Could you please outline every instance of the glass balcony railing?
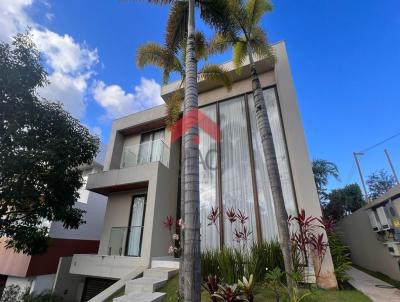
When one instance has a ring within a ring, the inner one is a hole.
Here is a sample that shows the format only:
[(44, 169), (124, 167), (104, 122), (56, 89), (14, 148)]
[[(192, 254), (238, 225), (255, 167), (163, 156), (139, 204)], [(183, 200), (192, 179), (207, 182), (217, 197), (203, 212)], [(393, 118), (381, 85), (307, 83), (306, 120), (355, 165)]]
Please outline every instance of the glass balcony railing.
[(108, 255), (129, 256), (139, 257), (141, 252), (142, 231), (143, 227), (141, 226), (134, 226), (130, 227), (111, 227), (110, 238), (108, 248)]
[(163, 140), (153, 140), (155, 141), (146, 142), (141, 144), (130, 146), (124, 147), (122, 155), (121, 164), (121, 168), (131, 167), (152, 162), (155, 162), (159, 161), (167, 167), (169, 166), (169, 155), (170, 151), (168, 147)]

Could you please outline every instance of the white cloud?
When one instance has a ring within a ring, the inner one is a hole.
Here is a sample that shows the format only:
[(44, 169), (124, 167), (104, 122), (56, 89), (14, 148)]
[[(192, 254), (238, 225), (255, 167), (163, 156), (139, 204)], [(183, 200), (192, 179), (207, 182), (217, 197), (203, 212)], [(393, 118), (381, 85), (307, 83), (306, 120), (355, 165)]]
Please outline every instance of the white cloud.
[(0, 0), (0, 40), (6, 41), (10, 41), (12, 36), (19, 32), (24, 31), (28, 25), (32, 25), (32, 22), (26, 11), (27, 8), (33, 4), (33, 0)]
[(90, 70), (98, 61), (97, 49), (91, 50), (84, 44), (77, 44), (72, 37), (66, 34), (62, 36), (47, 29), (33, 29), (32, 32), (33, 36), (33, 40), (43, 54), (44, 53), (46, 62), (55, 72), (72, 73), (80, 72)]
[[(61, 35), (45, 28), (34, 22), (29, 16), (27, 10), (35, 3), (44, 4), (47, 9), (51, 9), (49, 3), (45, 0), (0, 0), (0, 39), (6, 41), (10, 41), (13, 36), (19, 32), (23, 32), (30, 26), (33, 40), (42, 54), (45, 61), (49, 69), (49, 77), (50, 85), (42, 88), (38, 89), (38, 93), (42, 96), (52, 101), (59, 101), (64, 104), (64, 108), (77, 118), (82, 118), (85, 114), (87, 103), (85, 97), (87, 92), (88, 82), (94, 73), (94, 67), (98, 62), (98, 56), (97, 49), (91, 49), (84, 43), (78, 43), (68, 34)], [(54, 15), (48, 12), (44, 15), (49, 19)]]
[(93, 95), (96, 102), (106, 110), (108, 118), (117, 118), (123, 116), (159, 105), (163, 103), (163, 100), (160, 95), (160, 85), (153, 79), (141, 78), (140, 84), (135, 86), (133, 92), (129, 93), (125, 91), (118, 85), (111, 85), (107, 86), (103, 81), (96, 82), (93, 89)]
[(69, 112), (75, 117), (79, 119), (83, 117), (86, 111), (86, 103), (85, 98), (87, 86), (87, 75), (72, 76), (59, 72), (53, 72), (49, 77), (50, 84), (47, 86), (38, 89), (38, 93), (43, 97), (51, 101), (58, 101), (62, 103), (64, 108)]

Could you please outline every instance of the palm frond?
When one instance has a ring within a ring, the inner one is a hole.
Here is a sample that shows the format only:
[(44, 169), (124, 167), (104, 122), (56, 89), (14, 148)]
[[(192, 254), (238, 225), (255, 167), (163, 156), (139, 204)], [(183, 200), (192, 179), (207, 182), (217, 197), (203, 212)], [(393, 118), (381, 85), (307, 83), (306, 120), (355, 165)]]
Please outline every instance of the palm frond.
[(226, 51), (227, 49), (233, 45), (239, 40), (235, 33), (230, 32), (226, 33), (222, 33), (218, 32), (218, 33), (214, 35), (209, 44), (210, 44), (209, 49), (209, 53), (212, 54), (222, 53)]
[(182, 91), (177, 90), (179, 91), (176, 91), (170, 96), (166, 102), (166, 108), (167, 112), (165, 120), (167, 127), (169, 128), (175, 124), (178, 120), (180, 116), (182, 106), (183, 98), (184, 97)]
[(230, 13), (230, 1), (224, 0), (197, 0), (196, 4), (200, 9), (200, 15), (203, 21), (219, 31), (225, 33), (234, 30), (235, 24), (229, 19)]
[(169, 74), (173, 71), (179, 72), (181, 75), (183, 72), (183, 68), (174, 53), (156, 43), (147, 43), (140, 46), (137, 50), (136, 59), (136, 63), (138, 67), (142, 68), (147, 65), (153, 65), (159, 67), (163, 69), (163, 83), (166, 84), (169, 79)]
[(269, 62), (271, 64), (275, 63), (276, 59), (272, 46), (268, 43), (267, 37), (266, 33), (261, 29), (263, 28), (257, 26), (257, 27), (253, 28), (251, 35), (251, 38), (249, 42), (250, 46), (252, 50), (258, 57), (263, 58), (267, 58)]
[(232, 81), (230, 77), (228, 75), (226, 70), (220, 66), (218, 65), (211, 64), (207, 64), (200, 71), (198, 76), (199, 80), (208, 80), (216, 82), (218, 82), (224, 86), (230, 91), (232, 86)]
[(258, 23), (261, 19), (264, 14), (269, 11), (272, 11), (272, 4), (267, 0), (248, 0), (247, 3), (245, 10), (246, 14), (246, 28), (250, 31), (251, 31), (253, 27), (257, 26)]
[(236, 43), (235, 44), (233, 48), (233, 62), (235, 67), (238, 68), (236, 72), (240, 73), (240, 68), (243, 64), (247, 56), (247, 45), (245, 41), (241, 40)]
[(197, 60), (203, 59), (207, 59), (208, 47), (205, 36), (204, 35), (202, 32), (196, 32), (195, 35), (195, 46), (196, 56)]
[(182, 46), (182, 42), (186, 39), (187, 34), (188, 2), (176, 1), (172, 6), (168, 17), (166, 29), (166, 45), (171, 51), (175, 52)]

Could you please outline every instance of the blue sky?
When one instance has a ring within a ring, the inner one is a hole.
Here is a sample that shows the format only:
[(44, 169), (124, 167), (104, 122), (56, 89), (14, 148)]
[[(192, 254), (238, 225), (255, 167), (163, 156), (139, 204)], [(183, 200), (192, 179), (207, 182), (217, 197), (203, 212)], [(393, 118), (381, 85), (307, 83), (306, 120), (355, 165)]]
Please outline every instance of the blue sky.
[[(274, 11), (263, 20), (263, 26), (269, 35), (270, 43), (282, 40), (286, 42), (294, 82), (311, 158), (327, 159), (338, 164), (343, 182), (332, 181), (331, 188), (359, 180), (353, 165), (352, 152), (362, 150), (388, 137), (400, 132), (398, 123), (400, 92), (400, 2), (396, 0), (375, 1), (321, 0), (274, 0)], [(22, 30), (28, 25), (32, 27), (49, 69), (50, 79), (53, 83), (41, 93), (48, 98), (64, 100), (65, 106), (107, 144), (112, 118), (161, 103), (157, 93), (161, 82), (159, 70), (152, 68), (138, 69), (134, 63), (135, 49), (144, 42), (153, 41), (162, 42), (168, 7), (149, 5), (145, 1), (117, 0), (96, 1), (92, 0), (79, 1), (19, 0), (0, 0), (0, 39), (7, 40), (14, 33)], [(360, 160), (365, 175), (379, 168), (389, 169), (382, 150), (386, 147), (391, 152), (395, 166), (400, 170), (400, 135), (366, 153)], [(212, 60), (221, 62), (230, 58), (228, 53)], [(199, 27), (209, 35), (211, 31), (199, 22)]]

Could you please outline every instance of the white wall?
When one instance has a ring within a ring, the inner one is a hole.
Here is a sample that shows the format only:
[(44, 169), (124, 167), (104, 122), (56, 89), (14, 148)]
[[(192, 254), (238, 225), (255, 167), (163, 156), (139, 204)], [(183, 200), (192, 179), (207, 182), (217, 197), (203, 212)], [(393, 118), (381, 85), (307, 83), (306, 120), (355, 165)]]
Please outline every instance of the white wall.
[(32, 285), (31, 292), (38, 294), (44, 291), (50, 291), (52, 290), (55, 279), (56, 274), (50, 274), (48, 275), (43, 275), (35, 276), (37, 277), (33, 280)]
[(65, 229), (61, 222), (52, 222), (49, 234), (51, 238), (76, 239), (81, 240), (100, 240), (104, 219), (107, 202), (107, 197), (96, 193), (87, 191), (89, 192), (88, 196), (88, 200), (86, 204), (78, 202), (74, 206), (87, 212), (83, 215), (83, 219), (86, 223), (80, 225), (78, 229)]
[[(107, 203), (107, 197), (87, 190), (83, 188), (79, 190), (81, 194), (80, 201), (76, 202), (75, 207), (86, 211), (82, 219), (87, 222), (80, 225), (78, 229), (65, 229), (61, 222), (52, 222), (51, 225), (49, 235), (52, 238), (87, 240), (100, 240), (104, 219)], [(95, 172), (93, 169), (84, 173), (83, 178), (87, 180), (88, 173)], [(86, 181), (84, 185), (86, 188)]]
[(60, 259), (56, 276), (53, 288), (53, 292), (62, 297), (64, 302), (79, 302), (81, 297), (84, 286), (85, 281), (85, 277), (78, 275), (70, 274), (69, 271), (71, 265), (72, 257), (62, 257)]

